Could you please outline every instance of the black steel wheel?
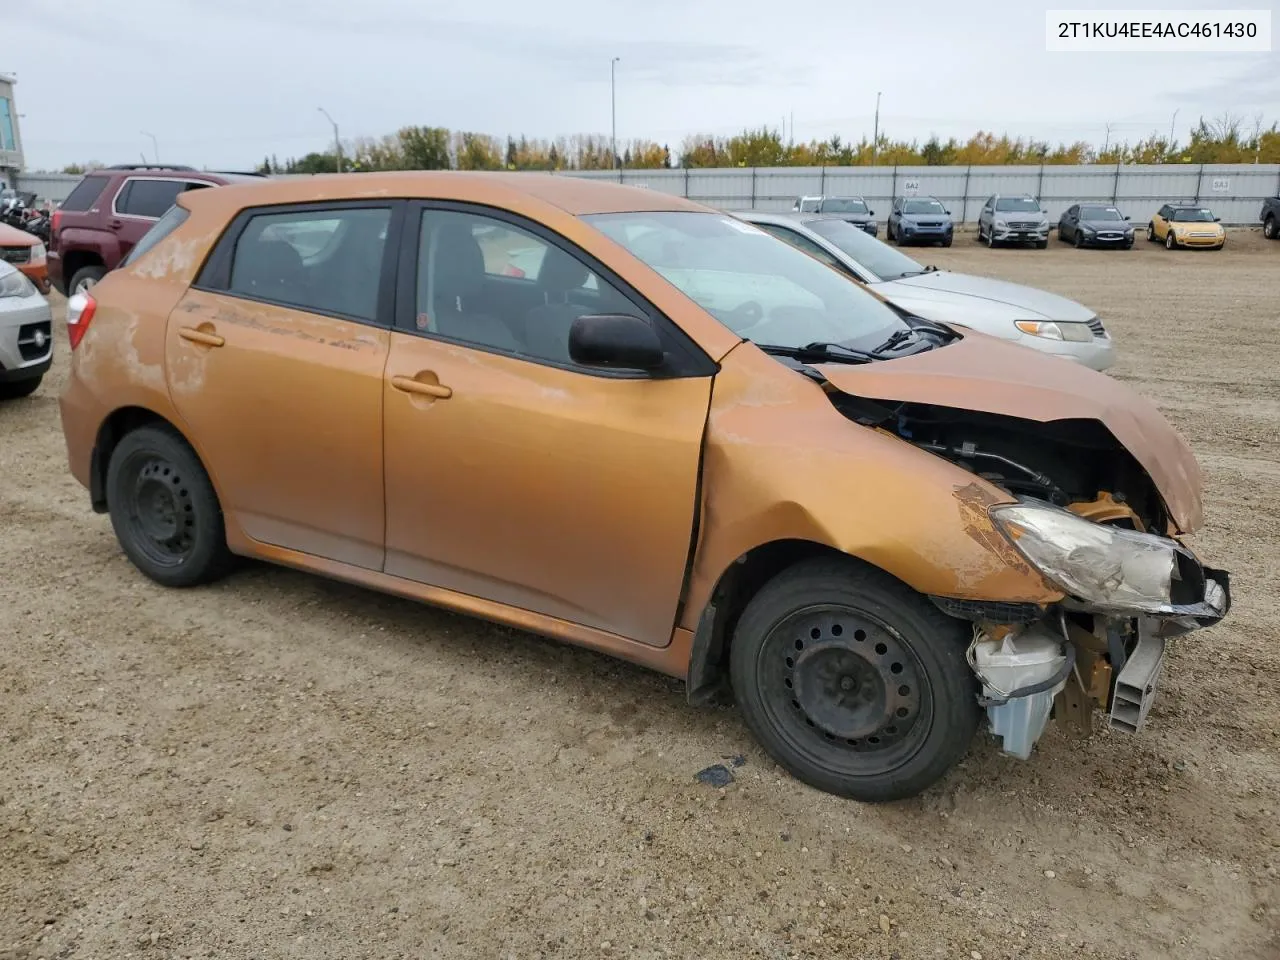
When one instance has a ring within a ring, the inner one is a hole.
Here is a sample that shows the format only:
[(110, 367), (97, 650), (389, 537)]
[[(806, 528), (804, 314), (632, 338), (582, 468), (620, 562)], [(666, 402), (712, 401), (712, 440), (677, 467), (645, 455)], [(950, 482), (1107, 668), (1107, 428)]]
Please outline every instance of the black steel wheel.
[(851, 561), (821, 559), (802, 563), (779, 574), (755, 596), (740, 618), (731, 649), (731, 672), (735, 694), (747, 723), (773, 757), (798, 778), (820, 789), (865, 801), (890, 801), (917, 794), (946, 773), (966, 752), (977, 724), (976, 683), (964, 659), (965, 636), (962, 624), (942, 614), (925, 599), (883, 573)]
[(126, 555), (148, 577), (167, 586), (190, 586), (215, 580), (229, 570), (232, 558), (226, 544), (222, 513), (208, 475), (191, 447), (171, 428), (147, 425), (126, 435), (113, 450), (108, 465), (106, 489), (108, 508), (115, 533)]

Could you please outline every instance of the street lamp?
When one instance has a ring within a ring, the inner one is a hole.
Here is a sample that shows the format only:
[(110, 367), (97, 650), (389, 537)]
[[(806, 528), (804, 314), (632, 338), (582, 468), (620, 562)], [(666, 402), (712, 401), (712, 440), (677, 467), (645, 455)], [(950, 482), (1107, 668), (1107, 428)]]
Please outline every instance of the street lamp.
[(878, 123), (880, 107), (881, 92), (877, 92), (877, 95), (873, 133), (873, 166), (876, 165), (878, 157)]
[(153, 143), (153, 153), (157, 167), (160, 164), (158, 152), (158, 141), (154, 134), (145, 131), (141, 131), (142, 135), (150, 138)]
[(317, 110), (323, 114), (333, 127), (336, 159), (336, 169), (338, 173), (343, 172), (342, 153), (338, 125), (323, 107), (318, 107)]
[(616, 63), (620, 61), (620, 57), (612, 57), (611, 62), (611, 167), (617, 167), (618, 157), (616, 143), (616, 76), (615, 71)]

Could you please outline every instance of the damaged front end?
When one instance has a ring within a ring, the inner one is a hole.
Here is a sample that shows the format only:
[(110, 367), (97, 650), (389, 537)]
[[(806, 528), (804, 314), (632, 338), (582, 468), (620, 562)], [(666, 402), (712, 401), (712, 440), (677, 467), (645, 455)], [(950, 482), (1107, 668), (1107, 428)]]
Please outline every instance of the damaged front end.
[(1026, 760), (1051, 716), (1088, 733), (1096, 709), (1103, 709), (1114, 729), (1135, 733), (1144, 725), (1162, 671), (1166, 640), (1219, 622), (1231, 608), (1229, 574), (1204, 566), (1179, 538), (1188, 511), (1171, 512), (1169, 502), (1193, 503), (1198, 513), (1199, 490), (1180, 489), (1173, 499), (1153, 481), (1151, 471), (1098, 419), (1027, 420), (1008, 414), (899, 401), (872, 400), (827, 388), (832, 404), (849, 418), (949, 460), (1009, 493), (1012, 501), (986, 507), (992, 523), (1033, 569), (1065, 595), (1052, 605), (981, 602), (945, 597), (931, 598), (946, 613), (975, 625), (967, 659), (981, 685), (980, 701), (1005, 752)]

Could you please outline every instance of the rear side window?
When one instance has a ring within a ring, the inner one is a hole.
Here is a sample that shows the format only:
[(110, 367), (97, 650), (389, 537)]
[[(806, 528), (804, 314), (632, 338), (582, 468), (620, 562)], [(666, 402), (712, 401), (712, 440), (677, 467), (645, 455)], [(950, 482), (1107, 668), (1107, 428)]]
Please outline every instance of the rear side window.
[(190, 189), (198, 189), (209, 185), (190, 181), (154, 179), (132, 179), (126, 182), (115, 202), (116, 213), (129, 216), (151, 218), (159, 218), (172, 207), (178, 194)]
[(290, 305), (307, 310), (373, 321), (377, 319), (378, 296), (391, 212), (390, 208), (359, 208), (332, 210), (311, 210), (255, 215), (248, 220), (232, 254), (228, 290), (234, 294)]
[(69, 212), (81, 212), (89, 210), (99, 198), (109, 179), (105, 176), (85, 176), (61, 205), (60, 209)]
[(133, 248), (119, 266), (127, 267), (144, 255), (180, 226), (189, 217), (189, 212), (182, 208), (174, 205), (150, 229)]

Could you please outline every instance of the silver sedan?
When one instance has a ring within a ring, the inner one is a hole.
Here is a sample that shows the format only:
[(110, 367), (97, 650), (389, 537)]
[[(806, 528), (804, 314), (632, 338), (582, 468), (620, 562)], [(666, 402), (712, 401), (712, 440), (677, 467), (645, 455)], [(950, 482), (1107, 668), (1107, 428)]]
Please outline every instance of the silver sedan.
[(8, 263), (0, 261), (0, 400), (12, 399), (29, 395), (38, 387), (44, 374), (51, 365), (53, 352), (51, 311), (48, 303), (26, 276)]
[(1008, 282), (925, 267), (894, 248), (836, 218), (808, 215), (787, 215), (747, 212), (735, 216), (801, 249), (875, 291), (901, 310), (928, 320), (960, 326), (1082, 363), (1095, 370), (1104, 371), (1114, 364), (1114, 344), (1098, 314), (1077, 302), (1045, 291)]

